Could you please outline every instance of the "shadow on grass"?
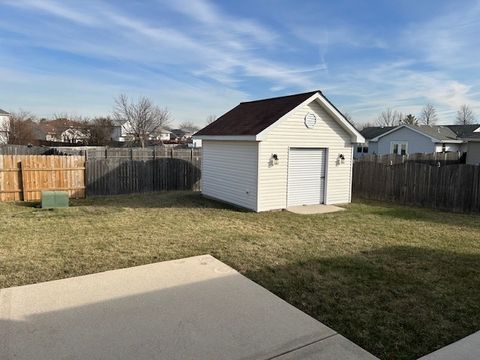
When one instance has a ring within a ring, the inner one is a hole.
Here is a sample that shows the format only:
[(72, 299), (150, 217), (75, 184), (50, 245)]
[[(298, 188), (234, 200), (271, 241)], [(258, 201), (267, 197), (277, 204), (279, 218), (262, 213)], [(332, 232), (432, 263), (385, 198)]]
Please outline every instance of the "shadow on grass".
[(285, 266), (266, 267), (257, 271), (249, 271), (244, 274), (289, 302), (306, 312), (379, 357), (386, 359), (414, 359), (462, 338), (480, 329), (480, 255), (462, 254), (405, 246), (395, 246), (358, 254), (354, 256), (310, 259)]
[(480, 230), (480, 214), (478, 213), (465, 214), (461, 213), (455, 213), (437, 209), (430, 209), (377, 201), (373, 200), (355, 199), (353, 203), (349, 206), (351, 207), (367, 205), (366, 214), (371, 214), (393, 219), (420, 221), (460, 226), (472, 227)]
[(182, 191), (172, 191), (168, 192), (160, 192), (133, 194), (126, 195), (104, 196), (91, 197), (81, 200), (71, 200), (71, 206), (89, 206), (93, 205), (100, 206), (139, 208), (190, 208), (203, 209), (201, 208), (222, 209), (237, 212), (248, 212), (248, 210), (235, 207), (231, 205), (203, 197), (200, 192)]

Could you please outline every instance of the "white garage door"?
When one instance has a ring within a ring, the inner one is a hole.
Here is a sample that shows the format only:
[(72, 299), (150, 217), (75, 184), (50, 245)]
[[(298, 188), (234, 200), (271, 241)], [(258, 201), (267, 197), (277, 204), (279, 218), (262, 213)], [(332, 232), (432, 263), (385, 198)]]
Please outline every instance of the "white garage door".
[(287, 206), (319, 204), (324, 203), (325, 173), (325, 163), (326, 153), (325, 149), (292, 148), (289, 153)]

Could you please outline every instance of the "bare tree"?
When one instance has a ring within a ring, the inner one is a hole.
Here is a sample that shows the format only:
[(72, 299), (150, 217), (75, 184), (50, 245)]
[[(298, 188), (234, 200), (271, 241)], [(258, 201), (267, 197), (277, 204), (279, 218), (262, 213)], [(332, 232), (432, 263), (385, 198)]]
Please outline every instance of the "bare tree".
[(212, 114), (208, 116), (206, 120), (206, 123), (207, 125), (214, 122), (215, 120), (216, 122), (217, 116), (213, 114)]
[(457, 112), (456, 116), (456, 120), (457, 124), (463, 125), (467, 125), (472, 124), (475, 122), (475, 115), (471, 109), (469, 105), (465, 104), (460, 107), (460, 108)]
[(180, 122), (179, 128), (183, 130), (189, 132), (195, 132), (199, 130), (199, 127), (195, 125), (190, 121), (185, 121), (181, 123)]
[(142, 148), (145, 146), (149, 138), (149, 135), (167, 126), (170, 121), (170, 116), (168, 110), (165, 108), (161, 108), (154, 104), (148, 97), (140, 97), (137, 102), (131, 102), (125, 94), (121, 94), (118, 98), (115, 99), (114, 115), (115, 119), (127, 121), (130, 130), (135, 139), (140, 142)]
[(87, 127), (89, 135), (88, 142), (89, 145), (93, 145), (102, 146), (108, 145), (111, 141), (113, 128), (113, 120), (109, 117), (97, 117), (88, 123)]
[(420, 123), (426, 125), (433, 125), (436, 123), (438, 119), (435, 107), (433, 105), (429, 103), (429, 104), (425, 105), (420, 114)]
[(375, 124), (368, 121), (365, 123), (361, 123), (355, 124), (357, 129), (358, 130), (360, 131), (366, 128), (370, 127), (374, 127), (376, 126)]
[(401, 124), (410, 125), (418, 125), (418, 121), (416, 117), (414, 115), (410, 114), (406, 115), (401, 121)]
[(53, 120), (60, 120), (71, 121), (81, 123), (87, 123), (89, 120), (89, 118), (74, 114), (70, 114), (66, 112), (60, 112), (58, 113), (54, 113), (52, 119)]
[(382, 126), (395, 126), (399, 124), (403, 118), (403, 114), (402, 113), (397, 111), (390, 108), (388, 108), (385, 110), (378, 116), (376, 121), (377, 125)]
[(35, 140), (34, 127), (35, 129), (35, 116), (29, 112), (21, 110), (20, 111), (11, 113), (8, 121), (0, 124), (0, 131), (8, 144), (16, 144), (23, 145), (32, 144)]
[(357, 129), (358, 129), (358, 124), (353, 119), (351, 115), (347, 112), (343, 112), (343, 115), (345, 119)]

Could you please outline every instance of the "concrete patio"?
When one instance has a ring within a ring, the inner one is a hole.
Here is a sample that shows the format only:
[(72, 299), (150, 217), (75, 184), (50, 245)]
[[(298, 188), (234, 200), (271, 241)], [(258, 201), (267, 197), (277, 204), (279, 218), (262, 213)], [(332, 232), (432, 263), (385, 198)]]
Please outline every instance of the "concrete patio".
[(324, 214), (342, 211), (344, 211), (347, 209), (332, 205), (316, 204), (318, 205), (308, 205), (296, 206), (288, 207), (286, 210), (293, 213), (300, 214), (308, 215), (315, 214)]
[(0, 359), (153, 359), (334, 359), (375, 359), (375, 357), (316, 320), (290, 305), (211, 256), (200, 256), (54, 281), (0, 290)]

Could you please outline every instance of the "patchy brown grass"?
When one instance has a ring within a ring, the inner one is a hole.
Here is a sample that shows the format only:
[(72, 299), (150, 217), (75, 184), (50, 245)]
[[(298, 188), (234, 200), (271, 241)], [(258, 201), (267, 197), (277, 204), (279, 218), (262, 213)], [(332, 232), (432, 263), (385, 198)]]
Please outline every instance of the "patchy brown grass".
[(243, 212), (202, 198), (197, 194), (180, 192), (97, 198), (73, 202), (70, 209), (46, 211), (21, 204), (0, 203), (0, 288), (26, 284), (208, 253), (228, 264), (297, 307), (310, 314), (381, 358), (396, 359), (414, 359), (480, 329), (480, 216), (455, 214), (369, 202), (358, 202), (348, 206), (349, 211), (325, 215), (298, 215), (286, 212), (256, 213)]

